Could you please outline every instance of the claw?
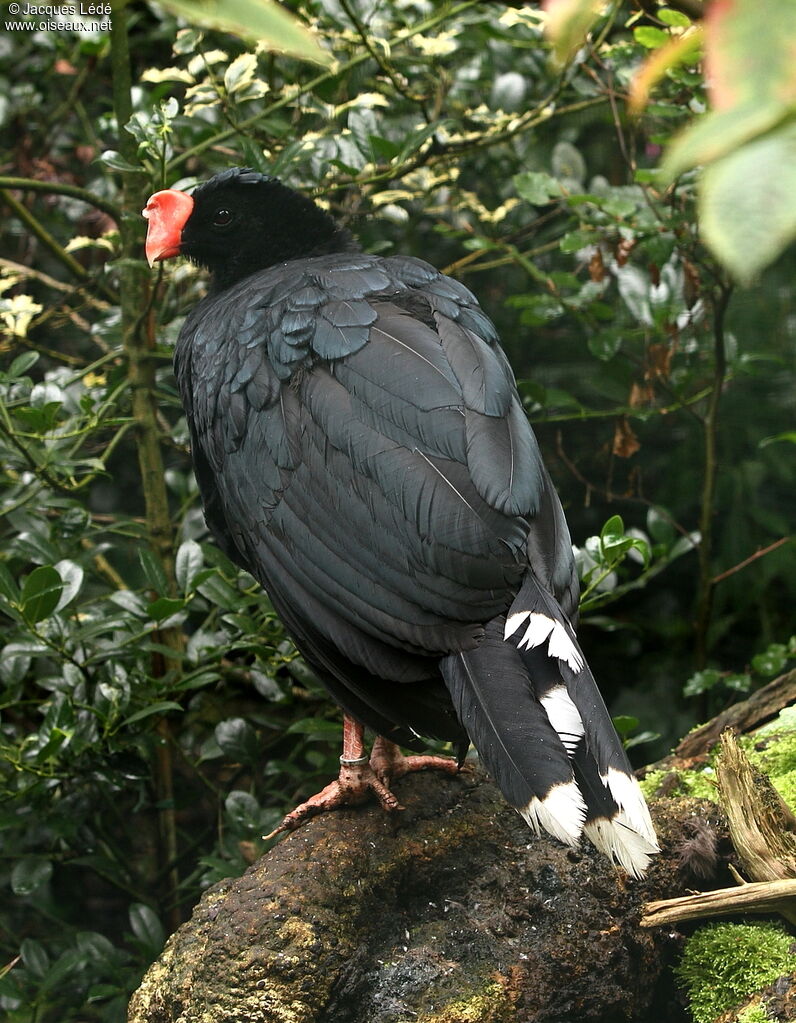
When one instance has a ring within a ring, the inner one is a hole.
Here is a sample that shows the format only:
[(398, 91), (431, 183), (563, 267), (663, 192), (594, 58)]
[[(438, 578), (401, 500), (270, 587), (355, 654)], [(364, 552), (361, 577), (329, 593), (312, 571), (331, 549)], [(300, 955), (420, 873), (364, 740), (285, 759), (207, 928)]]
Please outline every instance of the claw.
[(374, 771), (369, 763), (344, 763), (341, 757), (341, 765), (339, 777), (328, 785), (320, 792), (298, 806), (284, 817), (280, 825), (263, 839), (268, 840), (283, 832), (295, 830), (312, 817), (330, 810), (359, 804), (366, 801), (371, 792), (375, 795), (383, 809), (390, 812), (404, 809), (388, 786)]
[(455, 759), (433, 755), (405, 756), (395, 744), (380, 736), (376, 738), (370, 758), (364, 755), (363, 728), (346, 717), (344, 725), (344, 752), (340, 759), (340, 776), (319, 792), (287, 814), (277, 828), (263, 838), (267, 841), (284, 832), (295, 830), (312, 817), (329, 810), (361, 804), (373, 793), (384, 811), (393, 812), (404, 809), (389, 787), (393, 780), (408, 773), (425, 769), (437, 769), (452, 774), (459, 773), (460, 767)]

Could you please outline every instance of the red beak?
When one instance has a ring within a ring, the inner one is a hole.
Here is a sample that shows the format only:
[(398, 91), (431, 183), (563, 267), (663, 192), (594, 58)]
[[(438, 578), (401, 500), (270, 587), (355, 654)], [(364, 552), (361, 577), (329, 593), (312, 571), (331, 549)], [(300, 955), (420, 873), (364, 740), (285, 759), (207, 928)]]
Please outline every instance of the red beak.
[(146, 256), (151, 267), (156, 261), (178, 256), (180, 252), (182, 231), (193, 210), (194, 202), (192, 197), (183, 192), (171, 189), (156, 192), (150, 197), (141, 215), (149, 221), (145, 248)]

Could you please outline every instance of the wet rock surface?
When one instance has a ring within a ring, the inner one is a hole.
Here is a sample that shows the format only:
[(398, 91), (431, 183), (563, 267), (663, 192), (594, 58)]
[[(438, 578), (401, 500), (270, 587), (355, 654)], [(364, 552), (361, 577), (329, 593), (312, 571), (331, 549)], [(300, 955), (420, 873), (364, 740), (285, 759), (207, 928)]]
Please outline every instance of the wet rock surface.
[(662, 800), (652, 809), (664, 850), (643, 882), (628, 879), (588, 845), (574, 853), (551, 840), (536, 838), (480, 772), (449, 778), (427, 772), (402, 779), (395, 787), (406, 811), (393, 815), (368, 807), (326, 814), (286, 838), (242, 876), (216, 885), (203, 896), (191, 919), (173, 935), (131, 1001), (129, 1023), (466, 1023), (610, 1021), (679, 1020), (679, 1010), (662, 978), (679, 945), (679, 936), (665, 929), (644, 930), (637, 925), (643, 901), (683, 893), (675, 849), (686, 822), (704, 811), (695, 800)]

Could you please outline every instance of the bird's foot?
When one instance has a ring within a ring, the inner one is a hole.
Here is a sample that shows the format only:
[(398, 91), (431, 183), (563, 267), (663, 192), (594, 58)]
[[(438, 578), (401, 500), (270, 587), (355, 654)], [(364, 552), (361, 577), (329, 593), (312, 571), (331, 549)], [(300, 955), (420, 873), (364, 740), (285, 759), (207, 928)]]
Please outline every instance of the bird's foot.
[(379, 736), (376, 740), (369, 758), (365, 755), (351, 759), (342, 756), (339, 777), (319, 792), (287, 814), (277, 828), (263, 838), (268, 840), (283, 832), (296, 830), (312, 817), (330, 810), (364, 803), (373, 793), (384, 811), (393, 812), (405, 809), (390, 789), (390, 782), (408, 773), (429, 768), (456, 774), (460, 767), (455, 759), (432, 755), (405, 756), (395, 744)]
[(376, 774), (366, 755), (351, 761), (346, 761), (342, 756), (339, 777), (322, 790), (287, 814), (276, 829), (264, 837), (266, 841), (283, 832), (297, 829), (313, 816), (341, 807), (357, 805), (367, 800), (371, 792), (375, 795), (383, 809), (391, 812), (404, 809), (386, 783)]
[(454, 775), (460, 771), (460, 764), (453, 758), (434, 755), (404, 755), (398, 746), (382, 736), (377, 736), (373, 746), (370, 758), (370, 766), (377, 777), (387, 786), (394, 780), (411, 772), (428, 769), (440, 770)]

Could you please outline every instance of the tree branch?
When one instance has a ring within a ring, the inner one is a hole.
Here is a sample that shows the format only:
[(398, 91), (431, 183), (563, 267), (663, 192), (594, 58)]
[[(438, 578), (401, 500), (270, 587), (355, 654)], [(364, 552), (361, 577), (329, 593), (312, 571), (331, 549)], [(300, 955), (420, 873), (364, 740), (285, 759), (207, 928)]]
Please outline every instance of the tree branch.
[(24, 191), (31, 191), (54, 195), (63, 195), (86, 203), (104, 212), (118, 223), (121, 218), (121, 210), (117, 205), (83, 188), (65, 183), (19, 177), (14, 176), (0, 175), (0, 189), (6, 190), (10, 189)]

